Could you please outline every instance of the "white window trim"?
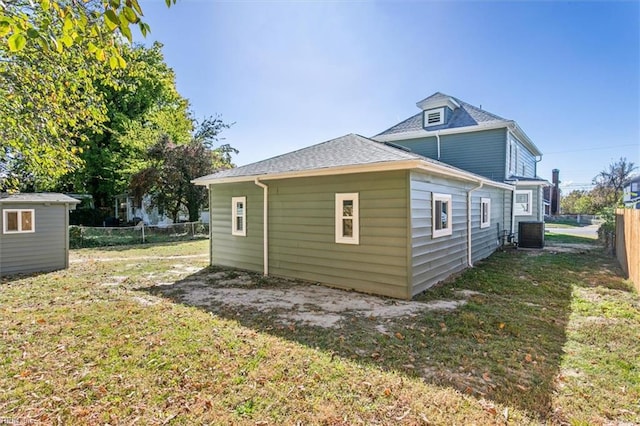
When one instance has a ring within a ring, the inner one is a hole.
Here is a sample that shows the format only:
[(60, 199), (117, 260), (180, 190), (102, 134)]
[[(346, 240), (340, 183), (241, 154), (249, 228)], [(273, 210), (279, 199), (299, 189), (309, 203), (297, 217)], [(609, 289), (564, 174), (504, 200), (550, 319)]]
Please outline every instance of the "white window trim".
[[(36, 228), (35, 219), (35, 209), (4, 209), (3, 212), (3, 234), (33, 233), (35, 232), (35, 226)], [(7, 230), (8, 222), (8, 213), (17, 213), (18, 217), (18, 231)], [(30, 212), (32, 225), (31, 230), (22, 230), (22, 212)]]
[[(232, 235), (237, 236), (246, 236), (247, 224), (247, 210), (246, 195), (241, 197), (232, 197), (232, 214), (231, 221), (232, 231)], [(243, 203), (242, 227), (241, 231), (236, 229), (237, 206), (238, 201)]]
[(528, 198), (528, 203), (529, 211), (527, 212), (519, 207), (517, 201), (514, 204), (514, 212), (516, 216), (533, 216), (533, 205), (532, 207), (533, 200), (532, 196), (534, 191), (530, 190), (516, 190), (515, 192), (516, 198), (515, 196), (516, 201), (518, 195), (526, 194)]
[[(491, 221), (491, 199), (489, 198), (481, 198), (480, 211), (480, 228), (486, 228), (490, 227)], [(487, 216), (487, 220), (483, 222), (483, 206), (484, 206), (486, 205)]]
[[(452, 235), (452, 212), (453, 208), (452, 201), (452, 195), (448, 194), (432, 193), (432, 238), (437, 238), (439, 237)], [(447, 227), (442, 229), (436, 229), (436, 201), (447, 202), (449, 207), (448, 210)]]
[[(350, 244), (359, 245), (359, 193), (335, 193), (335, 243)], [(353, 221), (352, 237), (347, 237), (343, 236), (343, 219), (350, 217)], [(347, 200), (353, 200), (353, 216), (343, 216), (343, 201)]]
[[(423, 113), (423, 124), (425, 128), (428, 127), (444, 124), (445, 120), (445, 109), (446, 108), (442, 107), (441, 108), (437, 108), (426, 110)], [(440, 114), (440, 118), (439, 122), (431, 123), (428, 122), (428, 115), (431, 113), (438, 113)]]

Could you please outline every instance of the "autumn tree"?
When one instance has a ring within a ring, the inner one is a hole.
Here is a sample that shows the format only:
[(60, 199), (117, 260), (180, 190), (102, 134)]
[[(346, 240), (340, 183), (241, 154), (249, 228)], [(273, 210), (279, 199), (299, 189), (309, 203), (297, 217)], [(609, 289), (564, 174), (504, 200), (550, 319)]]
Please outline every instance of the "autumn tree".
[(238, 151), (226, 143), (214, 149), (213, 145), (220, 141), (220, 132), (231, 125), (222, 122), (221, 117), (217, 116), (206, 119), (198, 125), (192, 139), (189, 143), (181, 145), (173, 143), (168, 136), (163, 136), (148, 152), (150, 166), (134, 175), (131, 180), (130, 188), (135, 198), (139, 200), (146, 195), (150, 196), (152, 205), (158, 208), (160, 212), (166, 212), (176, 223), (181, 209), (187, 209), (189, 216), (189, 221), (198, 221), (200, 208), (205, 204), (207, 197), (206, 189), (190, 183), (193, 179), (212, 173), (217, 170), (233, 167), (230, 156)]
[(637, 168), (634, 163), (629, 161), (625, 158), (621, 158), (617, 161), (612, 163), (605, 169), (600, 172), (593, 180), (594, 188), (591, 192), (596, 210), (607, 207), (615, 207), (622, 204), (623, 188)]

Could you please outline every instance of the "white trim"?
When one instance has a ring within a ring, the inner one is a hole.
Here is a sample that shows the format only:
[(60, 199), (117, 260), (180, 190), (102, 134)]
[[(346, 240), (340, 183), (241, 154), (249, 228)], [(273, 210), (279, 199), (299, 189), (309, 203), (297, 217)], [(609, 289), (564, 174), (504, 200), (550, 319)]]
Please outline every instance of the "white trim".
[(436, 99), (426, 100), (430, 98), (423, 99), (423, 100), (416, 103), (417, 107), (423, 110), (434, 109), (440, 107), (444, 107), (444, 106), (448, 107), (453, 111), (461, 105), (451, 97), (447, 97), (446, 99), (438, 98), (440, 99)]
[[(432, 193), (432, 238), (439, 238), (439, 237), (452, 235), (452, 195), (450, 194)], [(438, 229), (436, 225), (437, 223), (436, 219), (437, 217), (436, 212), (438, 209), (436, 208), (437, 202), (446, 203), (448, 204), (445, 215), (447, 215), (446, 222), (446, 227)]]
[[(445, 123), (445, 107), (441, 107), (439, 108), (435, 108), (423, 111), (423, 127), (425, 128), (440, 125)], [(439, 120), (437, 122), (429, 123), (429, 115), (438, 113)]]
[(513, 182), (516, 187), (521, 186), (553, 186), (551, 183), (545, 180), (522, 180), (517, 179), (513, 180), (507, 180)]
[[(359, 244), (359, 193), (335, 193), (335, 242), (345, 244)], [(344, 236), (343, 220), (350, 219), (352, 220), (352, 236)], [(343, 207), (344, 205), (344, 201), (352, 201), (352, 216), (345, 216)]]
[[(35, 222), (35, 209), (3, 209), (3, 234), (35, 233)], [(8, 230), (8, 213), (17, 213), (17, 220), (18, 230)], [(23, 226), (22, 215), (25, 212), (30, 212), (31, 216), (31, 230), (22, 230)]]
[[(232, 209), (231, 222), (232, 230), (231, 234), (235, 236), (246, 236), (247, 225), (247, 209), (246, 196), (242, 196), (240, 197), (232, 197), (231, 201), (232, 203)], [(242, 203), (242, 215), (238, 217), (238, 203)], [(241, 216), (241, 228), (243, 229), (238, 230), (236, 219)]]
[[(482, 197), (480, 204), (480, 227), (481, 229), (490, 227), (491, 221), (491, 199)], [(486, 215), (487, 217), (485, 222), (483, 213), (485, 212), (485, 204), (486, 206)]]
[(268, 186), (260, 181), (257, 177), (254, 181), (255, 184), (263, 189), (263, 273), (266, 277), (269, 273), (268, 236)]
[[(533, 216), (533, 190), (516, 190), (515, 195), (514, 212), (516, 216)], [(527, 205), (528, 211), (524, 209), (524, 206), (519, 206), (517, 201), (518, 195), (527, 195), (528, 199)]]
[(353, 165), (301, 171), (242, 176), (225, 178), (212, 178), (202, 177), (191, 181), (192, 183), (203, 186), (229, 183), (248, 182), (252, 182), (257, 178), (261, 180), (273, 180), (306, 177), (332, 176), (345, 174), (390, 171), (412, 169), (416, 169), (478, 183), (482, 182), (487, 185), (499, 188), (512, 190), (514, 186), (504, 183), (498, 182), (441, 164), (417, 159), (415, 160), (404, 160), (375, 163), (360, 165)]

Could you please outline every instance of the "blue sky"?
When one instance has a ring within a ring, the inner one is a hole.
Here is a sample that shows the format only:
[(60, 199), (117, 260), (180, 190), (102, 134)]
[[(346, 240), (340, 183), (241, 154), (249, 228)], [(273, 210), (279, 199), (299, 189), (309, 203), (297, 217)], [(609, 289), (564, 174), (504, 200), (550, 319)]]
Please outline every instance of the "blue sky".
[(623, 156), (640, 165), (640, 2), (487, 2), (431, 1), (272, 2), (268, 1), (222, 2), (203, 0), (181, 0), (169, 9), (156, 0), (142, 2), (146, 19), (153, 31), (143, 42), (162, 41), (167, 63), (176, 71), (178, 91), (190, 100), (193, 113), (200, 118), (217, 113), (236, 125), (224, 133), (227, 142), (241, 151), (234, 163), (243, 165), (350, 133), (372, 136), (419, 111), (414, 103), (439, 90), (518, 123), (544, 154), (537, 174), (550, 180), (552, 168), (559, 168), (561, 179), (570, 190), (588, 182), (611, 162)]

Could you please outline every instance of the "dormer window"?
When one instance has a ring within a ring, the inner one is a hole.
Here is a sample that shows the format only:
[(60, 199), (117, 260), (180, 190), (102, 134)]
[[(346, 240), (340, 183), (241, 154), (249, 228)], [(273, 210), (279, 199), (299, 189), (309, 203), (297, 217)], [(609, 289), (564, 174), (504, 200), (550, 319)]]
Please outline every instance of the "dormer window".
[(445, 108), (445, 107), (427, 110), (424, 111), (424, 127), (429, 127), (444, 124), (445, 120)]

